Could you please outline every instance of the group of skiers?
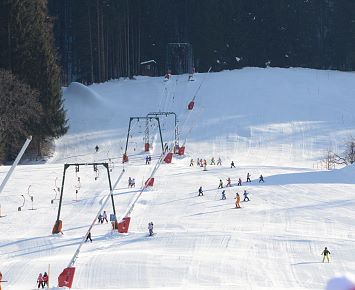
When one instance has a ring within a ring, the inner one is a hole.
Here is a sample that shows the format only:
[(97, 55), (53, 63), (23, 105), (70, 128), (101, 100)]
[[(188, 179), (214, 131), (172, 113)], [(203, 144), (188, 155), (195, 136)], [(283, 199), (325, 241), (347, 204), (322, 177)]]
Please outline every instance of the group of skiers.
[(133, 178), (129, 177), (128, 182), (128, 187), (130, 188), (135, 187), (135, 178)]
[[(232, 187), (231, 180), (231, 179), (229, 176), (226, 180), (227, 182), (225, 187), (230, 187)], [(218, 189), (221, 188), (223, 188), (224, 186), (222, 179), (220, 179), (219, 182)], [(237, 186), (242, 186), (242, 182), (241, 178), (238, 178)], [(247, 181), (245, 182), (251, 182), (250, 177), (251, 176), (249, 172), (247, 175)], [(259, 179), (259, 183), (264, 181), (263, 175), (260, 175)]]
[(46, 272), (44, 272), (43, 276), (42, 273), (39, 273), (37, 280), (38, 286), (38, 288), (44, 288), (45, 286), (49, 287), (48, 284), (49, 277), (48, 276)]
[(106, 211), (103, 211), (102, 215), (101, 212), (98, 216), (98, 223), (101, 223), (101, 225), (104, 221), (105, 220), (107, 224), (108, 222), (107, 215)]
[[(206, 159), (198, 158), (197, 157), (196, 164), (196, 165), (202, 167), (206, 167), (207, 165), (207, 161)], [(222, 165), (222, 161), (220, 157), (218, 159), (216, 164), (215, 160), (213, 156), (211, 159), (210, 165), (220, 165), (220, 166)], [(194, 166), (194, 159), (192, 158), (191, 158), (189, 167), (190, 166)]]

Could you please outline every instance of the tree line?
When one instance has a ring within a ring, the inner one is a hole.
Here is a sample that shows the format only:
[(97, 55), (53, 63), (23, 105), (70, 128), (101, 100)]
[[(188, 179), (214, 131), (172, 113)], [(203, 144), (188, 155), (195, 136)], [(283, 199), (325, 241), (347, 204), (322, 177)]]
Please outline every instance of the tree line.
[(187, 42), (192, 44), (194, 55), (194, 65), (198, 71), (205, 71), (211, 66), (214, 71), (240, 68), (248, 66), (304, 67), (322, 69), (355, 70), (355, 1), (347, 0), (203, 0), (156, 0), (152, 1), (138, 0), (49, 0), (50, 11), (54, 18), (56, 41), (60, 53), (64, 82), (79, 81), (88, 83), (99, 82), (118, 77), (131, 77), (140, 73), (140, 62), (153, 59), (157, 62), (159, 75), (164, 74), (166, 70), (167, 44), (173, 42)]
[(36, 158), (47, 154), (53, 139), (65, 134), (68, 128), (61, 96), (61, 70), (57, 63), (57, 52), (54, 46), (53, 25), (52, 18), (48, 16), (47, 0), (0, 0), (0, 7), (0, 164), (14, 159), (22, 146), (28, 135), (32, 135), (32, 141), (27, 151)]

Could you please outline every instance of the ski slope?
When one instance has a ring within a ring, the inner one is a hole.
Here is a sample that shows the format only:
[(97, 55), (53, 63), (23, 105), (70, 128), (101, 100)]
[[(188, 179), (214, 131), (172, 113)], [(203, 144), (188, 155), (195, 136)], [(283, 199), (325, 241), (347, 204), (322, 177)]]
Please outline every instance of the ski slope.
[[(186, 143), (186, 157), (174, 157), (172, 164), (162, 164), (155, 176), (155, 184), (143, 193), (133, 210), (128, 235), (111, 231), (110, 223), (96, 224), (91, 232), (93, 241), (84, 244), (75, 265), (74, 289), (226, 289), (279, 290), (324, 289), (327, 280), (336, 274), (355, 273), (354, 233), (355, 215), (355, 168), (351, 166), (330, 171), (319, 168), (328, 148), (341, 153), (345, 142), (355, 133), (355, 77), (354, 73), (305, 69), (247, 68), (240, 70), (195, 75), (195, 82), (188, 82), (186, 75), (174, 76), (167, 83), (161, 78), (138, 77), (134, 80), (116, 80), (87, 87), (76, 82), (64, 89), (65, 107), (68, 113), (70, 129), (67, 135), (57, 140), (53, 157), (45, 164), (31, 164), (18, 166), (0, 198), (2, 214), (7, 216), (0, 218), (0, 269), (7, 283), (3, 283), (3, 289), (35, 289), (38, 273), (50, 270), (50, 286), (55, 287), (60, 273), (68, 264), (109, 191), (105, 170), (99, 167), (98, 180), (91, 166), (82, 166), (77, 174), (72, 166), (67, 171), (61, 217), (63, 221), (63, 235), (52, 235), (51, 231), (57, 217), (58, 203), (53, 189), (61, 185), (64, 163), (110, 162), (112, 184), (124, 168), (126, 172), (114, 192), (117, 217), (121, 216), (151, 173), (161, 151), (156, 125), (149, 123), (152, 164), (145, 165), (144, 141), (145, 121), (135, 122), (129, 136), (128, 149), (129, 163), (123, 166), (121, 160), (125, 147), (129, 117), (160, 111), (175, 112), (178, 118), (180, 144)], [(174, 137), (173, 117), (161, 117), (163, 140), (170, 145)], [(206, 172), (196, 165), (196, 157), (209, 160), (213, 157), (222, 159), (222, 166), (208, 165)], [(249, 192), (250, 202), (241, 202), (242, 209), (235, 209), (235, 192), (242, 194), (245, 189)], [(217, 189), (220, 178), (225, 184), (228, 177), (232, 179), (232, 187), (226, 189), (227, 200), (221, 200), (221, 189)], [(331, 253), (331, 263), (321, 264), (321, 253), (326, 245)], [(154, 221), (155, 236), (147, 237), (147, 224)], [(196, 94), (195, 110), (187, 111), (187, 105)], [(128, 176), (136, 179), (136, 188), (127, 188)], [(1, 181), (10, 167), (0, 166)], [(199, 186), (204, 188), (204, 197), (196, 197)], [(258, 183), (259, 174), (264, 175), (265, 183)], [(26, 201), (21, 211), (16, 211), (23, 201), (22, 194)], [(244, 181), (241, 187), (235, 186), (239, 177)], [(245, 183), (248, 171), (253, 182)], [(105, 211), (112, 214), (112, 206), (108, 204)], [(195, 166), (188, 166), (192, 157), (195, 161)], [(233, 159), (237, 168), (229, 168)], [(33, 211), (30, 196), (34, 196)]]

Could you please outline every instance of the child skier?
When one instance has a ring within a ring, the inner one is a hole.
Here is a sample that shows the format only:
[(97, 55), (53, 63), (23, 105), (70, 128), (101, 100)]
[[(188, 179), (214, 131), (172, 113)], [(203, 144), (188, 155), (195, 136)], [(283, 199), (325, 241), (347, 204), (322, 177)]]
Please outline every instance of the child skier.
[(132, 178), (131, 185), (131, 187), (135, 187), (135, 178)]
[(204, 159), (203, 164), (204, 169), (202, 170), (207, 171), (207, 163), (206, 159)]
[(153, 234), (153, 222), (151, 222), (148, 224), (149, 236), (153, 236), (154, 232)]
[(108, 223), (107, 214), (105, 210), (102, 215), (102, 224), (105, 219), (107, 224)]
[(38, 286), (38, 288), (44, 288), (43, 279), (42, 273), (39, 273), (37, 280)]
[(215, 165), (215, 161), (214, 157), (212, 157), (210, 165)]
[(251, 182), (250, 176), (251, 177), (250, 173), (248, 171), (247, 176), (247, 182)]
[(244, 202), (249, 201), (251, 200), (249, 199), (248, 194), (249, 194), (245, 189), (243, 194), (244, 196), (244, 201), (243, 199)]
[(0, 273), (0, 290), (2, 289), (1, 284), (2, 282), (6, 282), (7, 281), (3, 281), (3, 276), (1, 272)]
[(231, 164), (231, 168), (236, 168), (234, 164), (234, 161), (232, 161)]
[(329, 259), (330, 252), (327, 248), (326, 246), (321, 255), (323, 256), (323, 262), (322, 260), (323, 264), (326, 258), (329, 264), (330, 261), (330, 257)]
[(91, 233), (90, 231), (87, 235), (85, 242), (87, 242), (89, 239), (91, 243), (92, 242)]
[(237, 186), (241, 186), (242, 185), (242, 181), (240, 177), (238, 180)]
[(144, 164), (148, 165), (149, 163), (149, 156), (147, 155), (145, 159), (145, 160), (146, 163)]
[(194, 166), (194, 162), (192, 158), (191, 158), (189, 167), (190, 166)]
[(43, 286), (45, 286), (49, 287), (48, 282), (49, 277), (48, 276), (46, 272), (44, 272), (42, 279), (43, 277)]
[(201, 185), (198, 191), (198, 196), (203, 196), (203, 192), (202, 187)]
[(222, 165), (222, 161), (220, 157), (219, 157), (217, 161), (217, 165)]
[(223, 188), (223, 182), (220, 178), (218, 189), (221, 188)]
[(231, 187), (231, 180), (228, 176), (227, 181), (226, 187)]
[(223, 190), (221, 194), (222, 196), (221, 195), (221, 200), (226, 200), (225, 190)]
[(236, 201), (235, 202), (236, 208), (240, 208), (240, 196), (237, 192), (236, 194), (236, 198), (235, 196)]
[(262, 182), (264, 183), (264, 180), (262, 175), (260, 175), (259, 179), (259, 183)]
[(101, 212), (98, 216), (98, 223), (101, 223), (102, 225), (103, 221), (102, 215)]

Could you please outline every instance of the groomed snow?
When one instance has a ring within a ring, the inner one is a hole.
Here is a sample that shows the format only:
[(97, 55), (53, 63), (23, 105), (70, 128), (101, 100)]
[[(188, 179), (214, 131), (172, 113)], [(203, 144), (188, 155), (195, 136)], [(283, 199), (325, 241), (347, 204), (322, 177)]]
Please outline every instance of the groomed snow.
[[(351, 73), (305, 69), (247, 68), (240, 70), (194, 75), (194, 82), (187, 81), (188, 75), (174, 76), (167, 83), (161, 78), (138, 77), (134, 80), (116, 80), (87, 87), (76, 82), (64, 89), (65, 107), (68, 113), (70, 129), (67, 135), (57, 140), (54, 155), (46, 164), (18, 166), (0, 198), (1, 212), (5, 217), (0, 218), (0, 269), (6, 282), (2, 289), (21, 290), (36, 288), (37, 273), (47, 271), (50, 263), (50, 286), (55, 287), (60, 273), (68, 264), (108, 192), (108, 183), (105, 171), (100, 166), (98, 181), (91, 166), (81, 167), (78, 174), (71, 166), (67, 171), (62, 211), (63, 235), (52, 235), (51, 231), (57, 216), (58, 200), (51, 202), (55, 197), (54, 186), (61, 186), (64, 163), (107, 162), (109, 158), (113, 161), (112, 184), (122, 171), (121, 158), (125, 148), (129, 116), (142, 116), (155, 111), (176, 112), (179, 122), (180, 144), (186, 143), (186, 157), (173, 157), (173, 164), (162, 164), (155, 177), (155, 186), (144, 192), (133, 211), (128, 235), (112, 232), (109, 224), (96, 224), (92, 231), (93, 242), (84, 244), (77, 261), (73, 289), (194, 289), (289, 290), (324, 289), (328, 279), (336, 275), (355, 272), (355, 199), (355, 170), (354, 166), (328, 171), (320, 168), (320, 162), (328, 149), (341, 152), (344, 144), (355, 132), (355, 74)], [(156, 125), (150, 124), (150, 138), (154, 145), (151, 151), (153, 163), (145, 166), (144, 142), (145, 120), (132, 126), (128, 147), (129, 162), (125, 167), (126, 173), (114, 192), (117, 216), (123, 213), (151, 172), (161, 151)], [(173, 142), (173, 117), (161, 117), (164, 142)], [(207, 165), (207, 172), (196, 166), (196, 158), (206, 158), (209, 163), (212, 156), (222, 158), (222, 166)], [(243, 193), (244, 189), (250, 192), (250, 202), (241, 202), (242, 209), (235, 209), (235, 192)], [(222, 189), (217, 189), (220, 178), (225, 183), (230, 176), (233, 187), (226, 189), (227, 200), (220, 200)], [(331, 262), (323, 264), (321, 253), (326, 245), (331, 251)], [(186, 109), (202, 81), (193, 112)], [(147, 237), (147, 224), (154, 221), (155, 237)], [(128, 176), (136, 178), (136, 188), (127, 188)], [(10, 167), (0, 166), (1, 181)], [(203, 186), (205, 196), (197, 197), (198, 186)], [(16, 211), (23, 201), (21, 194), (27, 199), (22, 211)], [(81, 180), (77, 202), (75, 192), (78, 187), (77, 176)], [(257, 183), (260, 173), (265, 177), (265, 183)], [(243, 187), (236, 187), (238, 177), (243, 179)], [(27, 190), (30, 184), (29, 194), (34, 197), (33, 210)], [(253, 182), (245, 184), (248, 171)], [(195, 159), (195, 166), (189, 167), (191, 157)], [(229, 168), (233, 159), (237, 168)], [(109, 203), (105, 211), (113, 212)], [(95, 153), (96, 144), (101, 148)]]

